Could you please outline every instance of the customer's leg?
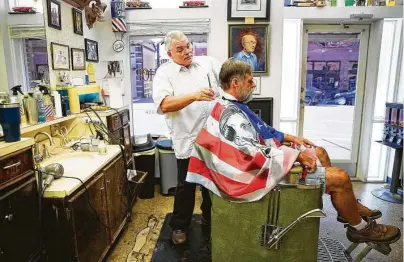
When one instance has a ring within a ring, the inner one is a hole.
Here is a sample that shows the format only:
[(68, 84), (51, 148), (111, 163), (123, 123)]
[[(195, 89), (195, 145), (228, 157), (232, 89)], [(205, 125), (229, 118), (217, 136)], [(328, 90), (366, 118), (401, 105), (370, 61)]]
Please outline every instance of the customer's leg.
[(315, 147), (315, 153), (318, 158), (319, 159), (322, 166), (325, 167), (331, 167), (331, 162), (328, 154), (326, 150), (322, 147)]
[(373, 219), (367, 217), (366, 221), (362, 219), (358, 210), (357, 203), (352, 189), (352, 185), (349, 177), (347, 173), (341, 169), (333, 167), (328, 167), (325, 171), (326, 190), (331, 196), (331, 200), (333, 205), (340, 215), (344, 217), (348, 221), (349, 225), (347, 229), (347, 237), (350, 241), (359, 243), (363, 242), (386, 243), (392, 243), (397, 241), (400, 237), (401, 233), (398, 228), (390, 225), (379, 224)]
[(357, 206), (357, 202), (352, 189), (352, 185), (349, 177), (347, 173), (341, 169), (334, 167), (328, 167), (324, 170), (326, 170), (325, 180), (326, 188), (327, 193), (331, 195), (331, 200), (333, 205), (340, 215), (344, 217), (350, 225), (356, 225), (361, 222), (361, 218), (358, 211)]
[(178, 183), (175, 196), (174, 203), (174, 207), (173, 216), (170, 222), (170, 225), (173, 230), (185, 230), (189, 227), (193, 212), (195, 203), (195, 191), (196, 185), (193, 183), (189, 183), (185, 181), (188, 169), (189, 159), (177, 159), (178, 177)]

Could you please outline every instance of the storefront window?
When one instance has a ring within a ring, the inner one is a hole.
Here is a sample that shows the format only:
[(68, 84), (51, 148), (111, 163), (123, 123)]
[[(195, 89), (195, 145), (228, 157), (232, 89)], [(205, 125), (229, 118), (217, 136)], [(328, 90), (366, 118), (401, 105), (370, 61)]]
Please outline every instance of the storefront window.
[(307, 74), (306, 83), (305, 103), (312, 106), (317, 105), (354, 105), (356, 94), (356, 83), (359, 52), (359, 42), (356, 38), (342, 41), (326, 41), (310, 40), (308, 44)]

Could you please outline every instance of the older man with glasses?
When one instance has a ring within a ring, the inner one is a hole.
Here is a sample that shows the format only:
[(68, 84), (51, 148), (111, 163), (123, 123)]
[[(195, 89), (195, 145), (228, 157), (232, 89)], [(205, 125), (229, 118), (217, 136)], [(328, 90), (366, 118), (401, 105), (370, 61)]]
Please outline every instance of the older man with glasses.
[[(219, 75), (221, 64), (213, 58), (206, 56), (193, 57), (193, 48), (187, 37), (180, 31), (173, 31), (166, 34), (164, 41), (166, 50), (170, 60), (159, 67), (153, 80), (153, 99), (159, 114), (164, 114), (172, 138), (174, 151), (177, 159), (178, 181), (174, 204), (174, 210), (170, 225), (173, 230), (172, 239), (175, 244), (180, 244), (186, 241), (186, 231), (191, 221), (195, 203), (195, 194), (196, 184), (185, 182), (190, 156), (196, 138), (206, 121), (214, 104), (213, 100), (220, 95)], [(201, 208), (203, 219), (206, 224), (210, 223), (211, 204), (208, 192), (203, 187), (202, 192), (203, 199)]]

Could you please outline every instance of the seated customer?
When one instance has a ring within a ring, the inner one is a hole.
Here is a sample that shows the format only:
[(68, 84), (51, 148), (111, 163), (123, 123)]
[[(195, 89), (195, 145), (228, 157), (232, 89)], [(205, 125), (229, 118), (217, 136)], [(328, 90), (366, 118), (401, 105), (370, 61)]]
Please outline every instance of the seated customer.
[[(344, 170), (332, 166), (325, 151), (320, 148), (314, 149), (315, 155), (312, 149), (297, 149), (281, 145), (282, 141), (292, 141), (300, 144), (313, 145), (306, 139), (300, 140), (295, 137), (284, 134), (267, 125), (244, 104), (251, 99), (255, 86), (250, 66), (246, 63), (233, 59), (229, 59), (223, 64), (219, 76), (222, 88), (225, 93), (222, 99), (217, 102), (196, 141), (190, 160), (187, 178), (188, 182), (199, 183), (221, 197), (232, 201), (245, 202), (258, 201), (277, 185), (290, 170), (294, 162), (299, 162), (310, 173), (308, 178), (317, 179), (324, 183), (326, 193), (330, 194), (332, 203), (339, 215), (348, 222), (347, 236), (350, 241), (357, 242), (393, 243), (400, 238), (400, 230), (393, 226), (375, 223), (374, 217), (380, 217), (380, 212), (370, 210), (363, 206), (357, 204), (349, 177)], [(322, 165), (317, 167), (318, 156)]]

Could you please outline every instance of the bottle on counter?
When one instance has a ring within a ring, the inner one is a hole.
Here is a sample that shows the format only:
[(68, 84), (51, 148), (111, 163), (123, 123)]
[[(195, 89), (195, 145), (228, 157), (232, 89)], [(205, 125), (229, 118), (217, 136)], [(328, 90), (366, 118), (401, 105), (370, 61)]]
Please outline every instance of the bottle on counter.
[(50, 95), (49, 90), (46, 86), (40, 85), (39, 88), (43, 95), (43, 104), (46, 121), (49, 121), (54, 120), (54, 107), (51, 96)]
[(98, 147), (98, 151), (99, 155), (106, 155), (107, 153), (107, 147), (104, 141), (103, 137), (101, 137), (99, 141)]
[(38, 123), (41, 123), (46, 122), (46, 117), (44, 107), (44, 101), (42, 92), (39, 89), (39, 85), (35, 90), (33, 96), (33, 97), (36, 101), (37, 105), (38, 117)]

